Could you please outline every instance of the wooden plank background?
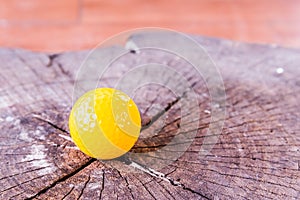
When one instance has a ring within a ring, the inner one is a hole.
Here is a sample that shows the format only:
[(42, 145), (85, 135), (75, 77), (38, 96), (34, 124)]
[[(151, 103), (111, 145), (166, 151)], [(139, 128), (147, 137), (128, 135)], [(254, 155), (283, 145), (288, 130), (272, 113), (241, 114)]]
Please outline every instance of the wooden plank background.
[(105, 39), (122, 31), (134, 28), (150, 26), (169, 28), (188, 33), (232, 39), (240, 41), (264, 43), (274, 43), (285, 46), (294, 47), (300, 47), (300, 0), (264, 0), (260, 1), (246, 0), (175, 0), (171, 2), (166, 0), (155, 1), (135, 0), (120, 1), (116, 0), (109, 1), (87, 0), (28, 0), (24, 1), (16, 0), (0, 0), (0, 46), (15, 47), (20, 47), (34, 50), (56, 52), (66, 50), (90, 49)]

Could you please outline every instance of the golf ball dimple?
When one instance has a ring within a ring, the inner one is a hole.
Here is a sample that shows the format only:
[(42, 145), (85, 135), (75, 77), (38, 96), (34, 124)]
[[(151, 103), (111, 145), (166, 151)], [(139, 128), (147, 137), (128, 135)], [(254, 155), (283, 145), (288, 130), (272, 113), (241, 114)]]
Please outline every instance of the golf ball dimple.
[(78, 99), (72, 108), (69, 119), (69, 125), (71, 137), (80, 150), (91, 157), (102, 159), (112, 159), (121, 156), (130, 150), (137, 140), (139, 136), (141, 125), (141, 118), (137, 106), (129, 96), (118, 90), (111, 88), (97, 88), (97, 89), (87, 92)]

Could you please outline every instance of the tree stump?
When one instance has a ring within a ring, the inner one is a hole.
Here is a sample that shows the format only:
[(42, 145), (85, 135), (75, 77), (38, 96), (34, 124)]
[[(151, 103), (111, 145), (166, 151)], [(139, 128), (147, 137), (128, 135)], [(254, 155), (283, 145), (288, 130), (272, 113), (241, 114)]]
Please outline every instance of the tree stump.
[[(73, 86), (77, 71), (87, 55), (88, 51), (53, 54), (39, 53), (16, 49), (0, 48), (1, 72), (0, 115), (1, 133), (0, 150), (1, 158), (0, 181), (1, 185), (0, 194), (1, 199), (154, 199), (300, 199), (300, 108), (299, 104), (300, 96), (300, 50), (273, 46), (250, 44), (194, 36), (195, 40), (204, 46), (220, 70), (226, 88), (226, 116), (224, 126), (216, 144), (212, 144), (212, 150), (203, 158), (198, 155), (204, 137), (211, 137), (206, 133), (210, 122), (210, 97), (203, 79), (186, 70), (187, 63), (160, 52), (138, 52), (127, 50), (127, 54), (115, 63), (111, 71), (108, 71), (99, 85), (103, 87), (113, 87), (115, 82), (132, 66), (144, 62), (154, 62), (163, 63), (183, 73), (198, 95), (200, 114), (200, 120), (193, 120), (194, 109), (189, 107), (187, 95), (176, 96), (165, 88), (155, 85), (151, 85), (140, 89), (134, 99), (141, 111), (143, 127), (141, 138), (130, 152), (149, 152), (148, 159), (161, 159), (154, 154), (159, 149), (168, 144), (170, 138), (177, 134), (188, 134), (191, 130), (197, 133), (190, 146), (180, 157), (161, 169), (155, 170), (133, 161), (126, 155), (114, 161), (101, 161), (90, 158), (78, 150), (70, 139), (68, 125), (68, 116), (71, 109)], [(179, 114), (183, 109), (187, 110), (185, 117), (189, 122), (179, 126), (181, 119)], [(130, 37), (130, 42), (137, 43), (144, 35)], [(184, 131), (180, 133), (175, 132), (180, 128)], [(106, 47), (111, 49), (123, 47)]]

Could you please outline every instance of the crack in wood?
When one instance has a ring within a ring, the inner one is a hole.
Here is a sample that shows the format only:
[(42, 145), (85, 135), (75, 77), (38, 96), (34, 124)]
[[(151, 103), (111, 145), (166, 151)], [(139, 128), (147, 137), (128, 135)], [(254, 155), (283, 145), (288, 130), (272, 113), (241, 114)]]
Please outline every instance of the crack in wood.
[(63, 74), (67, 76), (72, 80), (72, 77), (69, 71), (65, 70), (62, 64), (58, 62), (57, 61), (57, 65), (60, 70), (62, 73)]
[(177, 186), (182, 188), (182, 189), (198, 195), (199, 196), (206, 199), (210, 199), (210, 198), (201, 193), (190, 188), (186, 186), (178, 181), (176, 181), (162, 173), (150, 168), (145, 167), (147, 166), (142, 166), (142, 165), (136, 162), (133, 162), (129, 165), (144, 172), (152, 176), (153, 177), (160, 179), (169, 183), (174, 186)]
[(106, 170), (102, 169), (102, 179), (101, 188), (99, 196), (99, 200), (103, 199), (102, 198), (102, 194), (105, 186), (105, 171)]
[(158, 200), (157, 199), (151, 192), (147, 187), (146, 185), (148, 182), (147, 183), (143, 183), (140, 179), (137, 178), (137, 179), (142, 185), (145, 189), (150, 195), (154, 200)]
[(26, 200), (30, 200), (36, 198), (42, 194), (46, 193), (48, 190), (54, 187), (58, 184), (65, 181), (70, 178), (72, 177), (90, 165), (97, 160), (93, 158), (90, 159), (84, 164), (79, 167), (70, 173), (63, 176), (59, 178), (53, 182), (49, 185), (44, 188), (34, 195), (30, 197), (26, 198)]
[(75, 186), (73, 186), (62, 198), (62, 200), (66, 198), (69, 194), (72, 194), (70, 193), (74, 190)]
[(132, 189), (130, 188), (129, 183), (126, 177), (122, 176), (121, 172), (117, 169), (116, 169), (120, 177), (125, 180), (126, 184), (126, 188), (127, 187), (132, 198), (133, 199), (135, 199), (132, 193)]
[(184, 93), (182, 96), (178, 97), (173, 101), (170, 103), (162, 110), (152, 117), (150, 121), (141, 128), (141, 132), (147, 129), (153, 124), (162, 116), (174, 106), (184, 95)]
[(78, 200), (82, 197), (84, 190), (85, 189), (87, 185), (90, 180), (90, 176), (89, 174), (87, 181), (85, 182), (83, 187), (77, 199)]
[(132, 194), (132, 189), (131, 189), (128, 181), (126, 177), (123, 177), (126, 183), (127, 188), (128, 188), (131, 195), (132, 199), (135, 199), (133, 193)]
[[(159, 181), (158, 184), (172, 197), (172, 199), (176, 199), (175, 196), (173, 196), (171, 192), (162, 184), (161, 185)], [(168, 197), (168, 199), (169, 199), (169, 198)]]
[(50, 54), (49, 56), (48, 54), (49, 61), (46, 66), (48, 67), (52, 67), (53, 64), (56, 58), (60, 56), (60, 54)]
[(19, 193), (10, 197), (9, 199), (11, 200), (12, 199), (16, 199), (14, 198), (25, 193), (25, 191), (23, 191)]
[(64, 129), (59, 127), (49, 120), (48, 119), (44, 119), (44, 118), (38, 115), (34, 114), (32, 116), (37, 119), (39, 120), (47, 123), (56, 129), (68, 134), (69, 136), (69, 132), (65, 130)]
[(0, 192), (1, 193), (2, 193), (9, 190), (19, 186), (21, 185), (29, 182), (43, 177), (43, 175), (41, 176), (39, 176), (23, 182), (22, 183), (18, 183), (18, 184), (5, 189), (1, 191)]
[(7, 179), (11, 177), (12, 177), (28, 173), (41, 170), (47, 168), (52, 167), (50, 166), (46, 166), (38, 168), (23, 172), (10, 175), (0, 178), (0, 180)]
[(69, 71), (65, 70), (65, 69), (61, 63), (56, 59), (62, 54), (52, 54), (48, 55), (49, 62), (48, 63), (46, 66), (46, 67), (50, 67), (54, 66), (55, 63), (56, 65), (61, 72), (63, 74), (70, 78), (72, 80), (73, 78), (70, 73)]

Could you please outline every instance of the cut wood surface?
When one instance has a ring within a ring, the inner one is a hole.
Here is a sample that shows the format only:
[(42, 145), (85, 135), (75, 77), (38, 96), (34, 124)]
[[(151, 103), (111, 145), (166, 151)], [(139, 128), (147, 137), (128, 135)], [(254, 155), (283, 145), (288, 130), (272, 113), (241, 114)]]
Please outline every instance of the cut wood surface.
[[(129, 155), (112, 161), (100, 161), (89, 157), (80, 152), (69, 139), (68, 118), (72, 105), (73, 90), (77, 71), (90, 51), (70, 52), (50, 55), (17, 49), (0, 49), (1, 90), (0, 95), (0, 158), (1, 162), (0, 175), (0, 199), (190, 199), (300, 199), (300, 193), (300, 80), (300, 50), (250, 44), (208, 38), (194, 37), (208, 52), (217, 65), (223, 79), (226, 92), (226, 116), (224, 126), (216, 144), (204, 144), (213, 148), (206, 156), (200, 157), (199, 152), (205, 138), (216, 136), (207, 132), (211, 119), (211, 105), (209, 92), (202, 77), (195, 74), (187, 62), (161, 51), (147, 50), (137, 52), (121, 47), (107, 47), (108, 52), (123, 49), (127, 54), (114, 62), (98, 84), (102, 87), (114, 87), (117, 81), (132, 67), (148, 62), (165, 64), (182, 74), (197, 94), (199, 113), (189, 103), (190, 95), (187, 91), (176, 97), (168, 88), (153, 84), (139, 88), (133, 98), (141, 111), (143, 127), (140, 138)], [(196, 134), (188, 148), (181, 153), (180, 142), (165, 150), (180, 156), (161, 168), (143, 164), (152, 161), (165, 163), (168, 158), (162, 158), (157, 152), (168, 144), (172, 138), (179, 134), (186, 136), (186, 144), (196, 130)], [(143, 35), (131, 36), (130, 42), (138, 46), (139, 41), (143, 40)], [(145, 155), (141, 160), (133, 157), (138, 153)], [(86, 77), (82, 82), (89, 82), (92, 78)], [(165, 81), (174, 84), (171, 79)], [(148, 74), (146, 70), (144, 75), (141, 80)]]

